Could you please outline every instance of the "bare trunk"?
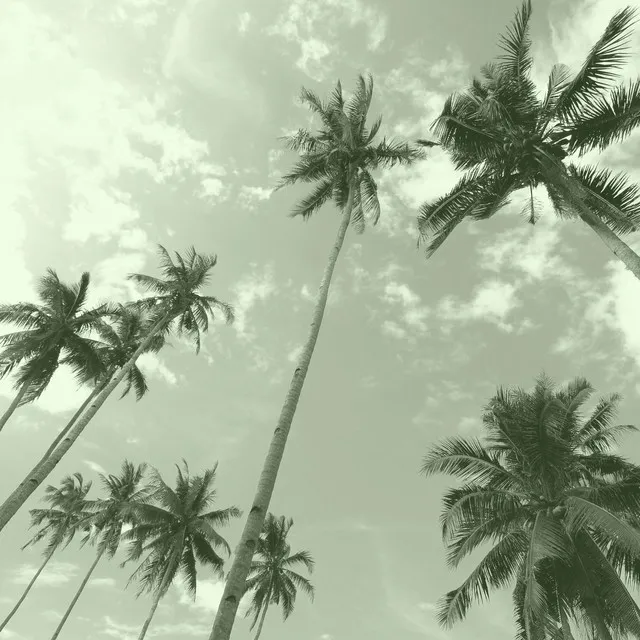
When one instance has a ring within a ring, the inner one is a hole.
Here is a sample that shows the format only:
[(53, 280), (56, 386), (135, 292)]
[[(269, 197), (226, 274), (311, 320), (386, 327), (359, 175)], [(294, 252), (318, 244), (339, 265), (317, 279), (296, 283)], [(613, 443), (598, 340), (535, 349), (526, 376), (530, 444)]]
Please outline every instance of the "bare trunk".
[(25, 381), (22, 385), (18, 391), (14, 399), (3, 415), (0, 418), (0, 431), (1, 431), (11, 416), (19, 405), (27, 390), (29, 385), (29, 381)]
[(263, 610), (261, 616), (259, 623), (254, 640), (259, 640), (268, 608), (270, 597), (270, 590), (265, 599), (265, 605)]
[(353, 190), (351, 189), (342, 217), (338, 233), (327, 263), (320, 286), (308, 337), (295, 369), (264, 463), (252, 505), (243, 530), (225, 586), (209, 640), (229, 640), (235, 617), (251, 562), (270, 502), (292, 422), (314, 350), (321, 326), (333, 273), (350, 221), (353, 202)]
[(2, 631), (19, 608), (27, 596), (35, 582), (56, 550), (55, 546), (46, 556), (42, 564), (31, 580), (20, 598), (14, 607), (0, 625), (0, 631)]
[(150, 330), (147, 336), (129, 360), (118, 372), (99, 394), (92, 401), (87, 410), (73, 426), (52, 454), (43, 462), (36, 465), (21, 483), (0, 507), (0, 532), (34, 491), (47, 477), (60, 461), (80, 435), (102, 405), (131, 369), (140, 355), (145, 351), (153, 338), (170, 319), (162, 317)]
[(627, 244), (591, 211), (585, 210), (580, 212), (580, 218), (594, 230), (595, 232), (616, 257), (623, 262), (627, 269), (633, 273), (636, 278), (640, 280), (640, 256), (633, 251)]
[(149, 613), (144, 623), (139, 636), (138, 640), (143, 640), (157, 608), (162, 595), (160, 591), (158, 591), (155, 596)]
[(93, 398), (95, 398), (106, 385), (108, 381), (97, 386), (93, 389), (85, 400), (66, 425), (60, 432), (53, 441), (38, 463), (37, 464), (39, 465), (45, 462), (48, 457), (50, 456), (57, 446), (66, 435)]
[(56, 640), (59, 634), (67, 620), (84, 589), (88, 581), (104, 552), (103, 548), (96, 556), (94, 561), (90, 567), (74, 597), (62, 618), (59, 624), (51, 638), (51, 640)]

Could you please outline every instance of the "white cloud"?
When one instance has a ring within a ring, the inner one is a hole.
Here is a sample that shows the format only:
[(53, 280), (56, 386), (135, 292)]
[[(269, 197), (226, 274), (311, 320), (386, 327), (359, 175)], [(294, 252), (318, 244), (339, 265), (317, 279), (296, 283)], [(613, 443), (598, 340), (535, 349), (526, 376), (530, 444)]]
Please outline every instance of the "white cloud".
[[(178, 603), (187, 607), (197, 615), (207, 619), (216, 614), (224, 589), (224, 584), (222, 581), (208, 580), (197, 580), (195, 600), (189, 595), (185, 588), (183, 583), (178, 580), (173, 584), (178, 593)], [(250, 598), (250, 594), (248, 594), (241, 600), (235, 617), (243, 617), (247, 609)]]
[(234, 303), (235, 319), (233, 326), (239, 338), (249, 341), (255, 337), (254, 332), (250, 330), (248, 322), (248, 314), (258, 301), (264, 301), (276, 292), (276, 286), (273, 277), (273, 265), (267, 265), (261, 272), (256, 264), (252, 264), (252, 272), (243, 277), (233, 288), (236, 298)]
[[(79, 568), (73, 564), (54, 561), (50, 561), (38, 578), (38, 584), (40, 587), (45, 586), (57, 586), (65, 584), (75, 577)], [(37, 570), (37, 567), (29, 564), (24, 564), (13, 571), (12, 583), (22, 585), (28, 584)]]
[(394, 338), (401, 339), (405, 339), (408, 335), (407, 331), (396, 322), (391, 320), (385, 320), (381, 325), (382, 332)]
[(116, 586), (116, 580), (112, 578), (92, 578), (87, 586), (92, 587), (107, 587), (111, 588)]
[(269, 199), (273, 193), (273, 189), (256, 186), (251, 186), (243, 185), (240, 189), (238, 200), (242, 206), (248, 209), (255, 209), (258, 204)]
[(290, 351), (287, 355), (287, 360), (292, 363), (293, 363), (297, 362), (301, 354), (303, 347), (302, 345), (298, 345)]
[(245, 33), (249, 26), (252, 17), (250, 13), (245, 11), (239, 14), (238, 19), (238, 31), (241, 33)]
[(138, 361), (138, 366), (144, 374), (150, 377), (162, 380), (170, 386), (175, 386), (178, 381), (178, 376), (171, 371), (157, 354), (153, 353), (146, 353), (141, 355)]
[[(339, 285), (338, 278), (334, 278), (331, 284), (327, 300), (327, 306), (331, 307), (342, 299), (342, 292)], [(312, 289), (309, 285), (305, 284), (301, 287), (300, 294), (305, 301), (315, 304), (317, 299), (318, 294), (317, 290), (312, 293)]]
[(367, 48), (372, 51), (377, 50), (386, 37), (387, 21), (385, 14), (359, 0), (326, 0), (322, 3), (308, 3), (303, 0), (291, 0), (286, 12), (282, 14), (274, 25), (267, 29), (267, 34), (279, 36), (298, 45), (300, 53), (295, 65), (310, 77), (318, 81), (324, 80), (330, 73), (333, 68), (333, 60), (328, 59), (331, 53), (334, 57), (339, 50), (339, 40), (336, 25), (353, 28), (363, 25), (367, 33)]
[(438, 306), (438, 315), (445, 320), (458, 320), (462, 321), (477, 320), (485, 320), (494, 324), (503, 330), (509, 332), (513, 330), (513, 326), (506, 321), (507, 315), (521, 304), (516, 296), (516, 289), (514, 285), (497, 280), (482, 283), (476, 290), (473, 299), (467, 303), (461, 302), (457, 304), (453, 296), (448, 296), (442, 299)]
[(101, 474), (106, 475), (106, 472), (104, 468), (98, 463), (94, 461), (90, 460), (84, 460), (83, 462), (93, 471), (96, 473), (100, 473)]
[(478, 417), (474, 416), (470, 416), (468, 417), (463, 417), (460, 421), (458, 427), (458, 431), (462, 434), (466, 436), (476, 436), (480, 434), (482, 430), (482, 422)]
[(382, 330), (389, 335), (399, 338), (404, 338), (411, 334), (424, 333), (427, 327), (425, 320), (430, 314), (429, 308), (423, 305), (420, 296), (413, 291), (408, 285), (390, 279), (385, 285), (381, 296), (383, 301), (389, 306), (398, 309), (402, 324), (394, 320), (388, 320), (382, 323)]

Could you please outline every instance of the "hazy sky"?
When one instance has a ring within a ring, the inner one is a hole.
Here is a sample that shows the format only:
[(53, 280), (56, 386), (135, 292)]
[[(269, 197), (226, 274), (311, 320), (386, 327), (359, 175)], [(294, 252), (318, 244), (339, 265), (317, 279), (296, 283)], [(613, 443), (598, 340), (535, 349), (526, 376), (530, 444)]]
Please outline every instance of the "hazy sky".
[[(218, 505), (248, 508), (300, 343), (306, 334), (315, 293), (340, 217), (330, 205), (308, 223), (286, 216), (303, 187), (271, 194), (278, 175), (296, 159), (283, 151), (276, 137), (311, 121), (296, 99), (302, 84), (325, 96), (339, 77), (348, 90), (359, 72), (372, 71), (377, 85), (371, 116), (384, 113), (383, 134), (423, 137), (446, 96), (496, 53), (495, 41), (518, 5), (510, 0), (321, 0), (244, 0), (224, 3), (211, 0), (4, 0), (0, 5), (0, 301), (31, 300), (34, 283), (49, 265), (67, 282), (90, 270), (93, 300), (129, 299), (137, 293), (123, 279), (130, 271), (156, 274), (155, 244), (219, 254), (210, 292), (237, 306), (235, 326), (215, 325), (199, 357), (177, 339), (157, 357), (143, 360), (152, 391), (140, 402), (111, 398), (46, 483), (55, 484), (75, 470), (96, 481), (98, 472), (116, 473), (123, 459), (152, 464), (173, 484), (176, 463), (185, 458), (195, 474), (218, 462)], [(337, 270), (330, 303), (279, 476), (270, 510), (294, 518), (291, 546), (310, 550), (316, 560), (314, 605), (301, 593), (293, 616), (283, 626), (280, 611), (269, 611), (263, 640), (511, 639), (512, 634), (510, 595), (500, 593), (450, 633), (439, 629), (434, 619), (434, 602), (463, 579), (470, 564), (455, 573), (446, 568), (438, 523), (441, 496), (450, 479), (421, 477), (417, 471), (428, 445), (449, 434), (477, 434), (482, 407), (500, 384), (531, 387), (542, 368), (559, 383), (581, 374), (602, 394), (618, 391), (625, 395), (619, 421), (636, 423), (640, 402), (640, 284), (618, 264), (594, 233), (580, 223), (557, 223), (541, 194), (544, 215), (536, 227), (527, 224), (518, 201), (490, 222), (462, 225), (428, 263), (415, 246), (414, 215), (419, 204), (448, 190), (458, 177), (438, 150), (414, 167), (378, 174), (382, 211), (381, 225), (359, 236), (349, 233)], [(37, 405), (18, 410), (0, 437), (1, 498), (19, 482), (85, 395), (62, 370)], [(60, 638), (71, 640), (135, 640), (152, 600), (123, 587), (132, 570), (119, 569), (117, 561), (101, 563)], [(535, 0), (536, 77), (542, 85), (552, 64), (560, 60), (575, 68), (623, 0)], [(50, 635), (92, 559), (93, 550), (72, 545), (52, 562), (1, 639), (43, 640)], [(176, 584), (159, 607), (148, 638), (170, 639), (207, 638), (222, 588), (203, 570), (194, 604)], [(41, 489), (0, 535), (0, 616), (10, 609), (41, 560), (39, 548), (19, 552), (27, 537), (28, 509), (37, 506)], [(640, 178), (638, 136), (593, 160)], [(640, 438), (626, 439), (623, 452), (640, 463)], [(234, 548), (242, 526), (240, 520), (221, 532)], [(234, 640), (251, 638), (247, 619), (237, 620)], [(9, 380), (0, 385), (3, 406), (12, 394)]]

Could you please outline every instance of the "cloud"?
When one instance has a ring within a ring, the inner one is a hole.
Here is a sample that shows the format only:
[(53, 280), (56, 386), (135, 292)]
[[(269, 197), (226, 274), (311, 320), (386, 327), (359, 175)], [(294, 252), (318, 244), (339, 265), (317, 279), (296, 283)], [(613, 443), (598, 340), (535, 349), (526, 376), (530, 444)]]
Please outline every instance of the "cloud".
[(233, 326), (237, 335), (241, 340), (250, 341), (254, 339), (255, 333), (249, 329), (248, 314), (258, 301), (264, 301), (275, 293), (277, 289), (273, 277), (273, 268), (270, 263), (261, 271), (256, 264), (252, 263), (252, 272), (240, 279), (233, 288), (236, 298), (234, 303), (235, 319)]
[(93, 471), (96, 473), (100, 473), (101, 474), (106, 475), (106, 471), (105, 470), (101, 465), (94, 461), (90, 460), (84, 460), (83, 462)]
[(421, 298), (408, 285), (389, 278), (393, 270), (388, 268), (378, 276), (387, 279), (381, 294), (381, 298), (388, 308), (393, 308), (394, 312), (399, 315), (399, 319), (388, 319), (382, 322), (381, 329), (386, 334), (399, 339), (411, 338), (417, 334), (425, 333), (427, 326), (425, 320), (430, 314), (429, 308), (422, 304)]
[(116, 586), (116, 580), (112, 578), (94, 578), (89, 581), (88, 587), (99, 587), (101, 588), (106, 587), (111, 588)]
[(475, 436), (479, 435), (482, 431), (482, 424), (481, 420), (477, 417), (473, 416), (463, 417), (460, 421), (458, 427), (458, 431), (462, 434), (466, 436)]
[(516, 296), (516, 287), (512, 284), (506, 283), (499, 280), (493, 280), (484, 283), (477, 287), (473, 299), (468, 302), (457, 302), (453, 296), (448, 296), (442, 299), (438, 306), (438, 316), (446, 320), (459, 321), (482, 320), (495, 324), (501, 329), (507, 332), (513, 331), (514, 327), (506, 321), (507, 316), (515, 309), (521, 305)]
[[(38, 584), (40, 587), (45, 586), (57, 586), (68, 583), (77, 574), (78, 568), (75, 564), (53, 561), (48, 563), (43, 571), (38, 578)], [(38, 568), (29, 564), (24, 564), (13, 571), (13, 576), (11, 580), (12, 584), (26, 585), (30, 582)]]
[[(195, 601), (188, 593), (183, 583), (179, 580), (174, 583), (174, 587), (178, 593), (178, 604), (188, 607), (192, 611), (199, 617), (210, 619), (211, 615), (216, 615), (224, 589), (224, 582), (208, 579), (206, 580), (197, 580), (196, 593)], [(235, 617), (243, 617), (249, 604), (250, 594), (248, 594), (241, 600)]]
[(298, 345), (290, 351), (287, 355), (287, 360), (292, 363), (296, 363), (298, 360), (301, 354), (303, 347), (303, 345)]
[(251, 210), (255, 209), (258, 204), (269, 199), (273, 193), (273, 189), (256, 186), (251, 186), (243, 185), (240, 189), (238, 199), (241, 205), (246, 208)]
[(377, 50), (386, 37), (387, 20), (384, 14), (361, 0), (326, 0), (322, 3), (308, 3), (303, 0), (291, 0), (287, 9), (267, 31), (268, 35), (276, 35), (298, 45), (300, 53), (295, 65), (310, 77), (318, 81), (322, 81), (329, 76), (333, 68), (333, 60), (329, 59), (330, 54), (334, 55), (339, 49), (339, 36), (334, 25), (347, 26), (353, 29), (359, 26), (364, 26), (367, 34), (367, 48), (371, 51)]
[(239, 14), (238, 19), (238, 30), (240, 33), (244, 33), (247, 31), (252, 18), (251, 14), (245, 11)]
[[(342, 294), (339, 283), (339, 277), (337, 277), (332, 281), (327, 300), (327, 306), (331, 307), (333, 306), (342, 299)], [(317, 288), (313, 292), (311, 286), (304, 284), (301, 289), (300, 292), (301, 297), (306, 301), (315, 304), (317, 300), (318, 294)]]
[(178, 376), (171, 371), (157, 354), (153, 353), (145, 353), (140, 356), (137, 362), (139, 367), (146, 376), (162, 380), (167, 384), (174, 387), (178, 381)]

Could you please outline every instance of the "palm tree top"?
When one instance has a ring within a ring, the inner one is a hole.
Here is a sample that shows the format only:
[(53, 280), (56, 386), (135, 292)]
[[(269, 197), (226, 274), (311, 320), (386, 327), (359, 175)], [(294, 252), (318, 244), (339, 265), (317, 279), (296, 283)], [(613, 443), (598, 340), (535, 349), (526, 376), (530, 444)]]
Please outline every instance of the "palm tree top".
[(482, 68), (480, 78), (474, 78), (465, 90), (451, 95), (432, 127), (438, 141), (449, 153), (456, 167), (468, 171), (451, 193), (421, 207), (418, 223), (422, 238), (433, 237), (426, 251), (430, 256), (465, 217), (474, 220), (487, 219), (508, 203), (514, 191), (525, 188), (530, 192), (526, 212), (530, 222), (535, 223), (539, 215), (533, 191), (538, 185), (544, 185), (556, 213), (561, 217), (575, 217), (576, 203), (591, 209), (617, 234), (628, 233), (640, 227), (640, 190), (623, 175), (598, 168), (564, 163), (570, 155), (582, 155), (595, 148), (603, 149), (615, 142), (625, 139), (640, 122), (640, 80), (616, 84), (618, 72), (629, 57), (629, 39), (637, 14), (637, 8), (628, 7), (616, 13), (588, 54), (580, 70), (575, 75), (563, 64), (553, 65), (544, 94), (540, 97), (531, 77), (532, 60), (530, 31), (531, 1), (526, 0), (516, 14), (514, 21), (500, 40), (502, 55)]
[(198, 353), (200, 348), (200, 333), (208, 331), (209, 317), (213, 318), (216, 312), (221, 312), (226, 323), (231, 324), (234, 319), (233, 307), (213, 296), (200, 295), (199, 291), (210, 281), (212, 268), (217, 264), (217, 256), (210, 254), (199, 254), (192, 245), (183, 255), (175, 251), (174, 259), (162, 245), (158, 245), (162, 279), (142, 274), (131, 274), (127, 277), (152, 294), (131, 304), (152, 314), (150, 322), (154, 323), (164, 316), (172, 320), (163, 328), (166, 334), (174, 324), (179, 334), (185, 334), (193, 338)]
[(299, 153), (301, 157), (291, 170), (280, 179), (276, 189), (301, 182), (318, 184), (312, 193), (297, 204), (291, 215), (307, 219), (329, 200), (333, 200), (340, 209), (344, 208), (348, 200), (350, 187), (354, 184), (354, 200), (352, 220), (357, 232), (363, 232), (366, 216), (376, 225), (380, 214), (376, 183), (371, 174), (373, 170), (401, 164), (407, 164), (424, 157), (422, 149), (405, 142), (384, 139), (378, 143), (374, 142), (383, 118), (377, 118), (371, 127), (367, 127), (367, 118), (373, 95), (373, 77), (359, 75), (354, 93), (346, 101), (339, 80), (326, 103), (313, 92), (305, 88), (301, 89), (301, 100), (320, 118), (321, 126), (316, 134), (301, 128), (295, 134), (283, 137), (288, 148)]
[(123, 534), (123, 538), (131, 542), (127, 557), (122, 565), (138, 560), (146, 552), (146, 557), (131, 576), (129, 583), (135, 580), (139, 582), (138, 596), (146, 591), (166, 591), (178, 572), (182, 573), (187, 590), (194, 596), (196, 591), (196, 561), (209, 566), (218, 575), (222, 576), (223, 560), (215, 550), (221, 547), (229, 555), (231, 551), (229, 545), (215, 529), (229, 523), (230, 519), (241, 516), (241, 511), (236, 507), (215, 510), (211, 509), (217, 493), (212, 486), (215, 480), (217, 464), (200, 475), (191, 476), (187, 464), (183, 460), (183, 467), (177, 466), (175, 488), (169, 487), (157, 470), (152, 468), (147, 495), (128, 506), (127, 511), (131, 516), (133, 527)]
[[(617, 393), (600, 399), (589, 417), (583, 418), (580, 410), (594, 390), (585, 378), (577, 378), (558, 391), (547, 376), (541, 375), (531, 393), (520, 389), (498, 389), (483, 413), (484, 439), (450, 438), (432, 448), (424, 459), (423, 474), (445, 473), (454, 475), (464, 483), (444, 494), (441, 522), (443, 537), (448, 550), (447, 562), (454, 567), (484, 542), (493, 547), (460, 587), (448, 593), (442, 602), (438, 620), (447, 627), (464, 617), (473, 600), (485, 600), (493, 588), (502, 588), (516, 578), (515, 604), (523, 629), (545, 611), (558, 623), (560, 613), (549, 605), (549, 589), (559, 589), (567, 607), (590, 619), (593, 613), (580, 608), (588, 581), (577, 567), (576, 558), (587, 564), (587, 570), (602, 579), (602, 562), (609, 562), (614, 572), (625, 573), (637, 581), (640, 540), (637, 515), (640, 504), (640, 469), (611, 450), (621, 434), (638, 430), (633, 426), (613, 423), (620, 397)], [(617, 618), (624, 624), (632, 624), (628, 592), (619, 580), (609, 588), (610, 595), (599, 596), (611, 610), (607, 623)], [(596, 553), (602, 553), (607, 560), (594, 559)], [(604, 572), (609, 582), (613, 574)]]

